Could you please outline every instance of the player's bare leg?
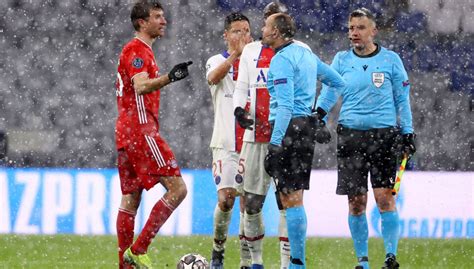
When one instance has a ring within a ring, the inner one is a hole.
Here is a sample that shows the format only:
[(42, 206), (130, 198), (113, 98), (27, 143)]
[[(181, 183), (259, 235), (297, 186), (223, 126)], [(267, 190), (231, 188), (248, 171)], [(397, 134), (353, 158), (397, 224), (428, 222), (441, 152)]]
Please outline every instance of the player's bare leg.
[(232, 210), (235, 202), (235, 198), (237, 194), (235, 188), (223, 188), (218, 191), (218, 202), (215, 208), (214, 215), (214, 238), (212, 255), (211, 260), (211, 269), (219, 269), (223, 268), (223, 264), (225, 248), (225, 243), (227, 238), (229, 225), (231, 220)]
[(381, 215), (381, 230), (384, 241), (384, 245), (386, 253), (386, 257), (385, 262), (383, 268), (391, 269), (392, 268), (400, 268), (396, 258), (398, 248), (399, 232), (399, 218), (398, 213), (396, 209), (396, 204), (395, 199), (391, 192), (392, 190), (389, 188), (374, 188), (374, 193), (375, 199)]

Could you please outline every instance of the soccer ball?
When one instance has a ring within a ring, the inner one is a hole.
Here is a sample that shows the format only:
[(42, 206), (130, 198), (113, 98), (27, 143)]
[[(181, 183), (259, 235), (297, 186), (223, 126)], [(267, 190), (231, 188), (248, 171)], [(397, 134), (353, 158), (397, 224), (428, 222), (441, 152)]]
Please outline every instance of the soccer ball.
[(189, 253), (191, 254), (187, 254), (180, 258), (176, 268), (179, 269), (209, 269), (209, 264), (205, 258), (199, 254), (193, 253)]

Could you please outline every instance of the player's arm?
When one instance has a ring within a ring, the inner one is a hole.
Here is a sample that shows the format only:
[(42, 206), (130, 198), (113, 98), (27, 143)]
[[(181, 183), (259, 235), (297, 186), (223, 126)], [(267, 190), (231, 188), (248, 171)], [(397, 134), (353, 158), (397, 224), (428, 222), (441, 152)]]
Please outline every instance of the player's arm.
[(409, 99), (410, 95), (410, 85), (407, 73), (399, 56), (395, 54), (394, 56), (393, 77), (392, 85), (393, 89), (394, 101), (398, 118), (399, 118), (400, 125), (402, 130), (402, 134), (406, 134), (413, 133), (411, 108)]
[(346, 85), (345, 81), (339, 73), (333, 68), (322, 61), (318, 58), (318, 65), (317, 69), (318, 75), (318, 79), (324, 84), (332, 88), (339, 89), (344, 88)]
[(243, 49), (251, 40), (242, 33), (238, 38), (228, 40), (229, 44), (229, 57), (223, 62), (210, 72), (208, 76), (208, 84), (213, 85), (217, 84), (226, 76), (233, 65), (234, 62), (239, 58), (242, 53)]
[(392, 84), (393, 89), (394, 101), (397, 115), (400, 124), (402, 136), (402, 153), (405, 157), (410, 158), (416, 151), (415, 135), (412, 124), (412, 116), (410, 102), (409, 98), (410, 86), (407, 73), (400, 58), (397, 54), (394, 54), (393, 79)]
[(233, 98), (233, 102), (234, 110), (238, 107), (245, 108), (247, 101), (249, 85), (250, 84), (249, 79), (249, 72), (252, 72), (248, 68), (249, 64), (246, 55), (251, 51), (247, 51), (249, 47), (245, 47), (242, 53), (239, 64), (239, 71), (238, 76), (235, 87)]
[(235, 51), (231, 53), (229, 57), (210, 72), (207, 78), (209, 86), (210, 85), (215, 85), (221, 82), (221, 81), (228, 73), (232, 67), (234, 62), (240, 55)]
[(274, 126), (270, 141), (270, 144), (280, 146), (287, 129), (293, 113), (294, 105), (294, 71), (291, 62), (282, 57), (274, 57), (271, 63), (271, 67), (273, 74), (273, 85), (276, 95), (276, 101), (278, 105), (276, 110)]
[(138, 74), (133, 77), (133, 86), (136, 92), (140, 95), (146, 94), (162, 88), (167, 85), (171, 82), (168, 76), (161, 76), (157, 78), (151, 79), (149, 77), (148, 73), (144, 72)]
[(237, 121), (241, 127), (246, 129), (253, 130), (254, 120), (249, 118), (249, 113), (245, 109), (247, 102), (248, 93), (249, 85), (249, 75), (248, 64), (246, 54), (246, 49), (244, 48), (239, 64), (239, 71), (237, 80), (234, 91), (233, 97), (234, 115)]
[(151, 79), (147, 72), (143, 72), (136, 74), (133, 78), (133, 86), (136, 92), (141, 95), (153, 92), (160, 89), (173, 82), (183, 79), (189, 75), (188, 66), (192, 64), (192, 60), (175, 65), (168, 74), (160, 77)]
[[(345, 86), (345, 82), (340, 75), (339, 60), (339, 54), (336, 54), (330, 67), (323, 63), (318, 65), (318, 75), (320, 72), (320, 67), (323, 71), (321, 76), (317, 75), (323, 82), (323, 86), (320, 94), (318, 98), (316, 103), (316, 107), (321, 109), (328, 113), (337, 102), (338, 99)], [(332, 72), (337, 73), (337, 76), (332, 77)], [(343, 83), (339, 81), (341, 79)], [(330, 74), (329, 76), (326, 74)]]

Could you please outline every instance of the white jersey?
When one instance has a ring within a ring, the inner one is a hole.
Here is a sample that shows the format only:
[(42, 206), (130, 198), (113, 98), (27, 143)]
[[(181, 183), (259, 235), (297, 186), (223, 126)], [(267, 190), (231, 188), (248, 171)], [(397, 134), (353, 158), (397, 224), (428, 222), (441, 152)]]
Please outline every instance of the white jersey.
[[(240, 152), (244, 130), (237, 123), (234, 116), (233, 97), (235, 86), (235, 82), (237, 78), (239, 61), (236, 60), (229, 72), (217, 85), (209, 85), (214, 109), (214, 127), (210, 147), (213, 148), (221, 148), (230, 151), (235, 151)], [(212, 71), (225, 61), (229, 55), (227, 52), (221, 54), (215, 55), (208, 59), (206, 66), (206, 80), (211, 72)]]
[[(267, 143), (270, 141), (271, 129), (268, 119), (269, 113), (269, 104), (270, 96), (267, 87), (267, 75), (271, 60), (274, 55), (274, 51), (270, 48), (262, 45), (261, 41), (256, 41), (246, 45), (244, 48), (240, 58), (239, 71), (234, 95), (233, 108), (240, 107), (245, 107), (248, 101), (249, 105), (248, 110), (250, 114), (250, 118), (255, 120), (251, 130), (246, 129), (243, 140), (247, 142)], [(311, 50), (305, 43), (294, 40), (295, 43)]]

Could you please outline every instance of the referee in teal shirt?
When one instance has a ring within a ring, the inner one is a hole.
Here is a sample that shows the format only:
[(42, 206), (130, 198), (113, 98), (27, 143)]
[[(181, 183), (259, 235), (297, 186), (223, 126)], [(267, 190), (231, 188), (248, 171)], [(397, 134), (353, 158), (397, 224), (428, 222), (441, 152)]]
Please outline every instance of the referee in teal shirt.
[(307, 220), (305, 210), (303, 206), (303, 190), (309, 189), (309, 181), (316, 138), (315, 134), (318, 120), (311, 115), (316, 93), (317, 78), (332, 88), (343, 88), (345, 83), (341, 76), (332, 68), (324, 63), (308, 49), (293, 43), (295, 28), (292, 18), (288, 14), (278, 13), (268, 17), (262, 30), (262, 43), (271, 47), (275, 52), (269, 67), (267, 84), (270, 95), (270, 111), (269, 120), (273, 128), (267, 155), (264, 162), (266, 171), (274, 178), (283, 208), (285, 208), (288, 228), (288, 236), (290, 243), (290, 268), (306, 268), (305, 261), (305, 247)]
[(382, 268), (399, 268), (396, 258), (399, 235), (399, 218), (394, 198), (391, 193), (396, 178), (397, 158), (402, 155), (410, 156), (416, 151), (409, 96), (410, 85), (407, 73), (400, 58), (396, 53), (385, 48), (374, 42), (374, 38), (377, 33), (376, 22), (371, 12), (363, 7), (351, 13), (349, 19), (349, 37), (353, 49), (336, 53), (331, 66), (347, 81), (347, 87), (341, 90), (324, 87), (317, 101), (318, 110), (329, 112), (340, 96), (342, 99), (342, 105), (339, 117), (337, 131), (338, 135), (337, 148), (338, 172), (337, 195), (348, 195), (349, 210), (348, 221), (358, 261), (357, 269), (369, 269), (368, 256), (368, 227), (366, 215), (368, 184), (368, 173), (378, 208), (381, 214), (381, 228), (386, 254), (385, 262)]

